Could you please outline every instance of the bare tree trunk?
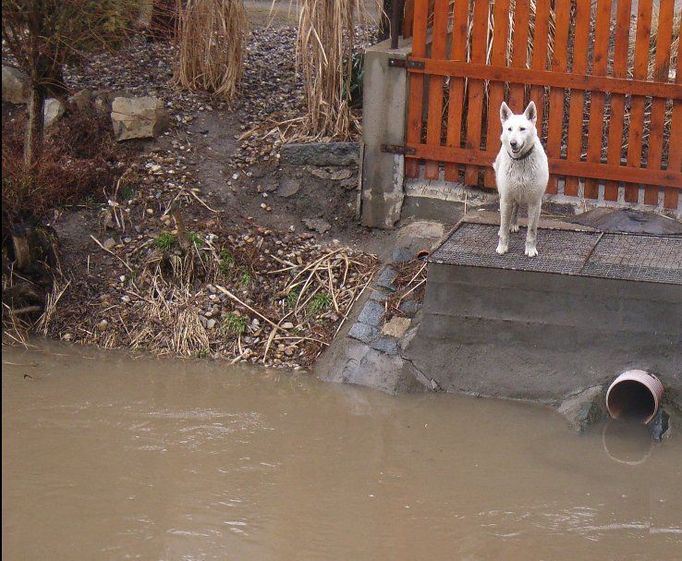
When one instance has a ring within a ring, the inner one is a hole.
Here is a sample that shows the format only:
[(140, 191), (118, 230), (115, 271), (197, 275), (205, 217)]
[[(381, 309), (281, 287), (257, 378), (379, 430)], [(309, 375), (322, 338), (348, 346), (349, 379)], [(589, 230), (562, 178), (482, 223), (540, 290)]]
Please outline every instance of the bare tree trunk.
[(31, 166), (39, 159), (42, 148), (44, 133), (44, 116), (43, 112), (45, 96), (42, 87), (38, 86), (32, 86), (28, 106), (28, 119), (26, 136), (24, 150), (24, 159), (26, 166)]

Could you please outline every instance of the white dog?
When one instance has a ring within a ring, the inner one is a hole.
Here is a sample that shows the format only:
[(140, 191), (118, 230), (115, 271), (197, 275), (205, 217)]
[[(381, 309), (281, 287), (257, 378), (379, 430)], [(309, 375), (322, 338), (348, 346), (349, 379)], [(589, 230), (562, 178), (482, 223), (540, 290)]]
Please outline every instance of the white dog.
[(537, 112), (535, 104), (532, 100), (522, 115), (513, 114), (504, 101), (500, 108), (500, 116), (502, 124), (501, 148), (493, 164), (496, 177), (496, 183), (500, 198), (500, 218), (499, 243), (496, 250), (499, 255), (508, 253), (509, 236), (510, 232), (518, 232), (518, 209), (520, 204), (526, 204), (528, 208), (528, 226), (524, 254), (532, 258), (538, 254), (536, 246), (538, 223), (541, 211), (542, 198), (545, 192), (549, 178), (548, 159), (536, 131)]

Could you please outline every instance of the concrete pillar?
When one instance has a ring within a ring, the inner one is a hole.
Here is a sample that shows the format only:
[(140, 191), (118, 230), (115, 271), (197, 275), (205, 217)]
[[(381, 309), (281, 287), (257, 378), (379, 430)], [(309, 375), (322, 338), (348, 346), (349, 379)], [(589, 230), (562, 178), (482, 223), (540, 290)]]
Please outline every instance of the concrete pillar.
[(399, 220), (404, 197), (403, 185), (404, 179), (404, 156), (381, 152), (381, 144), (405, 145), (405, 137), (407, 101), (407, 71), (402, 68), (389, 67), (388, 62), (389, 58), (405, 59), (411, 52), (411, 41), (402, 41), (397, 50), (390, 50), (390, 39), (368, 48), (365, 54), (363, 88), (363, 130), (364, 152), (361, 171), (362, 185), (361, 216), (362, 224), (369, 227), (390, 228)]

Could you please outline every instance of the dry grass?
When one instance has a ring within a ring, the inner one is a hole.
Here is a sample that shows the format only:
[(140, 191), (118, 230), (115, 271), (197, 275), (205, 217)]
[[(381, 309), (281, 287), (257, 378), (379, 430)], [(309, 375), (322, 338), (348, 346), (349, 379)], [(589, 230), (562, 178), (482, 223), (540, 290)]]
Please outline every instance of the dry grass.
[[(55, 289), (46, 307), (47, 327), (50, 336), (111, 348), (129, 348), (163, 355), (226, 358), (235, 362), (244, 361), (269, 365), (308, 366), (329, 343), (345, 320), (346, 315), (368, 285), (377, 267), (377, 258), (342, 247), (324, 248), (311, 241), (292, 238), (283, 241), (280, 236), (267, 230), (246, 228), (238, 232), (221, 229), (211, 233), (185, 232), (179, 212), (172, 212), (176, 219), (176, 229), (146, 241), (127, 254), (117, 248), (109, 251), (125, 269), (125, 281), (111, 299), (105, 289), (95, 289), (89, 299), (84, 297), (77, 284)], [(207, 325), (207, 305), (212, 306), (212, 326)]]
[(175, 77), (176, 83), (186, 89), (210, 92), (216, 96), (229, 101), (234, 98), (242, 72), (242, 49), (247, 23), (247, 18), (242, 0), (188, 0), (180, 15), (178, 30), (179, 54), (179, 61)]

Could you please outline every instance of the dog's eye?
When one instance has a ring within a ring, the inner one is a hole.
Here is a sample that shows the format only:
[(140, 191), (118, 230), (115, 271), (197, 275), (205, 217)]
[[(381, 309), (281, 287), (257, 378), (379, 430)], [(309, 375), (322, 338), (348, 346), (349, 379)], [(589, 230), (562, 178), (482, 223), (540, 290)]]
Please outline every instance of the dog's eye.
[(512, 128), (510, 127), (509, 126), (508, 131), (512, 131)]
[(520, 126), (520, 131), (525, 131), (526, 129), (527, 128), (521, 127)]

